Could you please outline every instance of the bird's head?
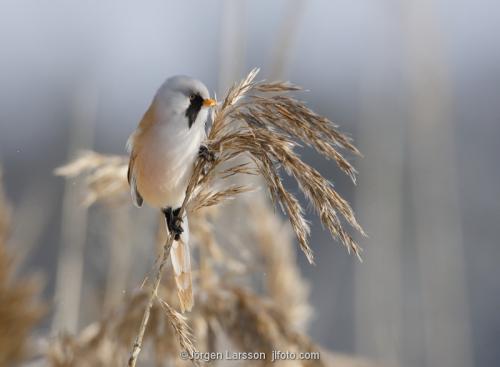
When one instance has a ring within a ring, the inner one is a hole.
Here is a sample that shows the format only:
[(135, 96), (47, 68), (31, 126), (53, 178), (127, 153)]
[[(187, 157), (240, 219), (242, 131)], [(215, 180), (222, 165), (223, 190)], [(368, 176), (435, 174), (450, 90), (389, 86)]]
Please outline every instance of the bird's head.
[(185, 76), (175, 76), (166, 80), (159, 90), (155, 98), (156, 107), (159, 107), (163, 114), (171, 115), (184, 116), (186, 125), (190, 129), (195, 125), (199, 125), (203, 126), (207, 119), (208, 115), (208, 109), (216, 105), (216, 101), (210, 98), (207, 87), (200, 80)]

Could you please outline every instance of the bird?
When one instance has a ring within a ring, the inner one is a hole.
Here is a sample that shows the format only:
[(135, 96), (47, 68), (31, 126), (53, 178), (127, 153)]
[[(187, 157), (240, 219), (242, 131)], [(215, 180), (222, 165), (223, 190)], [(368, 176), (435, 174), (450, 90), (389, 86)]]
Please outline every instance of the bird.
[(127, 142), (127, 148), (130, 155), (127, 176), (133, 203), (140, 208), (144, 202), (154, 208), (160, 209), (164, 216), (168, 231), (174, 238), (170, 256), (174, 272), (178, 295), (182, 312), (191, 310), (194, 302), (193, 298), (189, 243), (189, 227), (186, 213), (180, 219), (179, 212), (184, 200), (186, 190), (196, 159), (201, 156), (209, 160), (210, 152), (203, 142), (206, 137), (205, 127), (210, 108), (216, 106), (216, 101), (210, 97), (207, 87), (201, 81), (187, 76), (179, 75), (168, 78), (159, 88), (135, 131), (131, 134)]

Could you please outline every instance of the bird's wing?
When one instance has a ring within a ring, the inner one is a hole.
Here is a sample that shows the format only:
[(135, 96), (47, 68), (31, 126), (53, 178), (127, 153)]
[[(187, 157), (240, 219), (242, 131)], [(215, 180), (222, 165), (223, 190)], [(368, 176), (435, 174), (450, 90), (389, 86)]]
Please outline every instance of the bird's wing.
[(184, 231), (179, 241), (174, 241), (171, 250), (170, 256), (175, 275), (176, 286), (182, 312), (191, 311), (194, 302), (193, 298), (192, 281), (190, 258), (190, 251), (188, 243), (189, 239), (188, 234), (189, 229), (188, 228), (187, 218), (184, 217)]
[(138, 130), (142, 131), (146, 131), (154, 125), (157, 120), (156, 117), (156, 104), (154, 99), (153, 101), (142, 117)]
[(141, 207), (143, 203), (143, 199), (141, 195), (137, 189), (136, 180), (134, 170), (134, 163), (136, 159), (137, 155), (137, 150), (140, 149), (141, 136), (150, 128), (154, 125), (155, 121), (155, 102), (153, 101), (148, 109), (145, 113), (139, 124), (138, 128), (129, 138), (127, 142), (127, 149), (130, 153), (130, 157), (127, 176), (130, 187), (132, 199), (134, 203), (137, 207)]

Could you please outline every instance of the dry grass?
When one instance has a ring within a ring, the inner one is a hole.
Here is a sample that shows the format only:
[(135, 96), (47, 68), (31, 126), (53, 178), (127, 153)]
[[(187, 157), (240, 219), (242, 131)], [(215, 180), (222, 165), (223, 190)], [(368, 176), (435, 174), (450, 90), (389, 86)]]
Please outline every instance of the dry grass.
[(255, 243), (259, 254), (257, 260), (262, 266), (262, 272), (266, 275), (263, 280), (266, 292), (270, 298), (280, 310), (287, 323), (298, 330), (304, 330), (312, 312), (310, 305), (306, 301), (309, 295), (309, 286), (302, 277), (296, 259), (295, 249), (293, 245), (293, 234), (289, 226), (273, 213), (272, 209), (263, 201), (253, 201), (246, 204), (249, 215), (249, 221), (252, 225), (251, 232), (252, 236), (251, 241)]
[[(296, 198), (284, 188), (280, 173), (281, 168), (296, 180), (301, 190), (315, 209), (325, 227), (350, 250), (359, 256), (360, 248), (341, 224), (340, 216), (355, 229), (364, 233), (357, 221), (350, 206), (333, 188), (332, 184), (313, 168), (303, 162), (294, 150), (301, 143), (312, 147), (326, 158), (335, 160), (338, 166), (355, 181), (356, 171), (339, 152), (339, 147), (358, 155), (359, 153), (346, 136), (337, 130), (337, 126), (327, 119), (316, 114), (299, 101), (287, 95), (300, 88), (286, 83), (276, 83), (254, 82), (258, 70), (253, 70), (245, 79), (231, 89), (222, 103), (214, 112), (213, 123), (208, 135), (209, 148), (216, 153), (216, 159), (202, 178), (194, 180), (198, 186), (210, 185), (210, 178), (216, 175), (216, 168), (233, 160), (240, 155), (248, 155), (266, 181), (273, 202), (279, 204), (287, 215), (301, 247), (310, 262), (313, 263), (313, 254), (308, 242), (309, 226), (304, 218), (302, 208)], [(225, 170), (226, 174), (240, 174), (242, 168), (251, 168), (238, 164)]]
[[(327, 353), (314, 344), (301, 330), (307, 321), (310, 309), (307, 287), (298, 271), (293, 252), (294, 248), (290, 228), (277, 217), (269, 206), (259, 203), (254, 199), (238, 201), (238, 210), (248, 210), (250, 219), (256, 225), (248, 227), (249, 240), (245, 242), (255, 254), (253, 261), (244, 263), (232, 258), (220, 242), (225, 239), (215, 235), (213, 224), (220, 225), (220, 214), (215, 206), (201, 209), (191, 217), (191, 232), (193, 241), (200, 253), (200, 268), (194, 279), (197, 290), (195, 306), (186, 320), (173, 309), (179, 306), (171, 269), (159, 289), (154, 301), (144, 339), (149, 347), (144, 349), (143, 365), (161, 365), (167, 360), (174, 366), (188, 366), (189, 362), (179, 358), (181, 350), (219, 351), (223, 350), (262, 351), (269, 352), (274, 349), (290, 351), (321, 351), (321, 360), (299, 363), (291, 361), (273, 364), (279, 366), (357, 366), (359, 361), (343, 357), (339, 360), (336, 356), (329, 362), (325, 362)], [(126, 353), (135, 336), (149, 297), (147, 289), (140, 289), (128, 296), (113, 310), (104, 316), (100, 322), (90, 325), (77, 336), (62, 335), (53, 342), (47, 355), (51, 366), (72, 366), (76, 367), (99, 366), (123, 366), (126, 362)], [(261, 284), (248, 283), (249, 278), (260, 273), (267, 273)], [(164, 243), (166, 233), (159, 236), (159, 242)], [(268, 359), (256, 365), (271, 364)], [(218, 271), (220, 265), (224, 265), (224, 271)], [(259, 293), (251, 288), (265, 290)]]
[[(179, 216), (188, 209), (193, 240), (197, 243), (200, 256), (199, 270), (194, 277), (197, 290), (195, 307), (189, 318), (197, 343), (205, 350), (214, 350), (221, 342), (224, 333), (235, 346), (244, 350), (267, 351), (275, 349), (304, 351), (318, 349), (305, 335), (297, 332), (306, 322), (310, 309), (306, 300), (308, 291), (296, 268), (290, 235), (271, 226), (283, 228), (263, 199), (258, 213), (252, 213), (254, 226), (251, 230), (252, 245), (246, 250), (254, 252), (253, 261), (249, 263), (228, 254), (214, 230), (213, 224), (217, 222), (217, 207), (224, 201), (251, 190), (249, 186), (232, 184), (234, 176), (259, 174), (263, 177), (272, 201), (283, 210), (304, 254), (313, 263), (313, 254), (308, 242), (309, 228), (299, 201), (282, 184), (282, 171), (293, 177), (327, 229), (351, 251), (360, 256), (360, 248), (343, 226), (343, 221), (363, 234), (350, 206), (333, 188), (332, 184), (317, 171), (302, 161), (294, 149), (302, 144), (312, 147), (326, 158), (332, 160), (355, 182), (356, 171), (338, 150), (342, 149), (355, 154), (360, 153), (331, 121), (314, 113), (303, 104), (288, 94), (301, 89), (288, 83), (255, 82), (257, 71), (253, 70), (246, 78), (229, 90), (225, 98), (214, 111), (207, 141), (208, 148), (216, 155), (212, 162), (197, 160)], [(150, 292), (141, 291), (143, 301), (121, 307), (130, 307), (126, 317), (128, 321), (118, 323), (132, 329), (140, 326), (129, 362), (130, 367), (135, 365), (144, 340), (151, 340), (157, 355), (161, 355), (156, 337), (149, 332), (151, 324), (156, 325), (158, 307), (163, 308), (166, 319), (177, 339), (182, 350), (192, 353), (195, 349), (190, 330), (182, 317), (173, 308), (178, 302), (160, 283), (173, 239), (164, 233), (159, 237), (163, 244)], [(109, 156), (88, 152), (79, 159), (56, 172), (69, 177), (85, 174), (88, 190), (83, 202), (87, 204), (102, 200), (121, 203), (126, 191), (126, 158)], [(244, 282), (261, 267), (266, 267), (268, 276), (264, 284), (267, 294), (256, 293)], [(178, 349), (170, 348), (167, 354), (170, 360), (179, 362)], [(129, 317), (145, 309), (141, 319), (133, 321)], [(239, 246), (230, 233), (224, 242)], [(122, 331), (121, 335), (131, 335)]]
[[(284, 309), (267, 299), (257, 295), (247, 289), (234, 287), (236, 288), (221, 289), (210, 294), (209, 301), (205, 304), (207, 316), (216, 319), (224, 332), (236, 346), (242, 350), (250, 352), (264, 352), (267, 356), (271, 356), (273, 350), (280, 350), (294, 352), (311, 352), (319, 350), (306, 336), (295, 331), (291, 327), (283, 313)], [(308, 362), (308, 365), (322, 366), (321, 360)], [(272, 364), (269, 358), (263, 364)]]
[(38, 299), (41, 289), (40, 282), (33, 278), (17, 279), (13, 277), (15, 264), (14, 259), (9, 253), (7, 243), (10, 233), (10, 210), (3, 192), (2, 181), (2, 173), (0, 169), (0, 366), (12, 366), (24, 359), (28, 352), (30, 334), (45, 312), (45, 307)]
[[(148, 292), (144, 290), (138, 290), (124, 299), (117, 308), (111, 311), (100, 321), (87, 326), (82, 332), (75, 336), (63, 334), (57, 337), (51, 344), (47, 352), (47, 358), (52, 366), (56, 367), (69, 366), (75, 367), (116, 366), (126, 365), (128, 348), (133, 341), (142, 317), (142, 313), (148, 300)], [(184, 349), (194, 351), (191, 334), (184, 317), (178, 313), (162, 299), (154, 303), (151, 313), (151, 320), (145, 336), (151, 343), (157, 365), (166, 360), (175, 360), (180, 362), (179, 355), (180, 351)], [(163, 288), (162, 297), (167, 295), (166, 291), (163, 295)]]
[(86, 196), (81, 200), (84, 205), (89, 206), (98, 201), (108, 201), (125, 200), (129, 197), (125, 194), (128, 189), (128, 185), (125, 179), (127, 170), (128, 158), (121, 156), (116, 156), (104, 155), (90, 151), (86, 151), (81, 154), (80, 158), (69, 164), (55, 170), (56, 174), (71, 179), (84, 173), (87, 189)]

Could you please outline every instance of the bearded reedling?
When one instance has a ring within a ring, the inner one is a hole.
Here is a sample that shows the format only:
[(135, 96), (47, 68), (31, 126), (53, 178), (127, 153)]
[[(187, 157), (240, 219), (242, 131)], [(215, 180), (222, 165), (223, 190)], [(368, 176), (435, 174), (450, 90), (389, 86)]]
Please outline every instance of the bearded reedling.
[(191, 176), (195, 160), (201, 155), (210, 160), (210, 153), (202, 143), (205, 138), (205, 126), (208, 116), (208, 109), (216, 105), (216, 101), (210, 98), (206, 86), (198, 80), (185, 76), (175, 76), (166, 80), (159, 89), (135, 132), (130, 137), (127, 144), (130, 154), (128, 177), (132, 199), (135, 205), (139, 207), (145, 202), (152, 207), (159, 208), (164, 214), (168, 230), (175, 240), (171, 250), (171, 258), (182, 311), (190, 311), (193, 305), (188, 222), (186, 215), (180, 218), (178, 214), (184, 198), (189, 179)]

